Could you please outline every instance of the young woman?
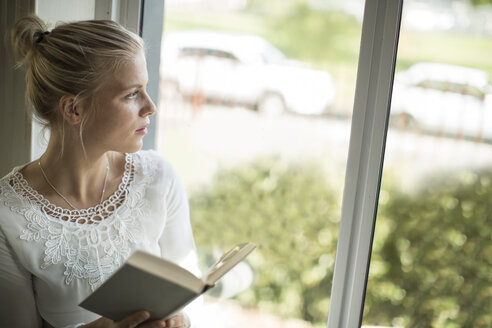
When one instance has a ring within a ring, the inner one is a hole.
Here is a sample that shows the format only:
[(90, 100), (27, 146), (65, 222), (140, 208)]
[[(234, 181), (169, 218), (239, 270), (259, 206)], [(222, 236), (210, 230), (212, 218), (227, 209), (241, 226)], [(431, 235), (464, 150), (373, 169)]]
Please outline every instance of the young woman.
[(27, 95), (38, 117), (51, 132), (47, 148), (39, 159), (14, 169), (0, 181), (0, 327), (189, 327), (187, 315), (180, 314), (170, 319), (147, 322), (148, 312), (138, 312), (117, 323), (84, 310), (77, 305), (116, 270), (134, 250), (141, 249), (173, 261), (196, 272), (196, 252), (190, 224), (187, 198), (179, 181), (169, 164), (152, 151), (139, 151), (155, 107), (145, 90), (148, 81), (143, 40), (112, 21), (84, 21), (59, 25), (48, 32), (44, 23), (34, 15), (19, 20), (12, 29), (13, 47), (20, 64), (27, 65)]

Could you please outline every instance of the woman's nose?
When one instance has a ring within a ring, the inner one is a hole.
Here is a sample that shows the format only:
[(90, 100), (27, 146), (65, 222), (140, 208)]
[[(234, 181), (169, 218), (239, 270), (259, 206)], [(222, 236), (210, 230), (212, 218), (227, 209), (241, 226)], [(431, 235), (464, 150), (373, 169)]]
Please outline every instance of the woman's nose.
[(140, 112), (140, 115), (146, 117), (146, 116), (150, 116), (154, 114), (156, 110), (156, 106), (155, 105), (151, 99), (148, 94), (145, 94), (146, 98), (145, 103)]

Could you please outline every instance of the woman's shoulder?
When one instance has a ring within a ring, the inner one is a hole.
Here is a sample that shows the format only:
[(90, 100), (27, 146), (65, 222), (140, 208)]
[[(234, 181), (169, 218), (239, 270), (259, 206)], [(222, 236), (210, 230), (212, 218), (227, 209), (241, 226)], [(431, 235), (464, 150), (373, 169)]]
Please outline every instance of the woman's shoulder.
[(176, 173), (170, 162), (167, 160), (156, 151), (154, 150), (141, 150), (131, 155), (135, 164), (137, 171), (147, 176), (152, 176), (156, 183), (161, 180), (167, 181), (175, 179)]
[(23, 164), (12, 167), (4, 176), (0, 178), (0, 183), (8, 183), (9, 180), (14, 176), (20, 172), (23, 177), (25, 176), (27, 171), (30, 173), (32, 171), (32, 167), (35, 163), (35, 161), (31, 161)]
[(10, 172), (6, 174), (2, 177), (0, 179), (0, 185), (2, 185), (6, 183), (7, 183), (13, 174), (13, 171), (10, 171)]
[(168, 160), (167, 160), (156, 151), (151, 149), (147, 150), (141, 150), (133, 154), (135, 161), (142, 163), (147, 164), (148, 167), (152, 167), (166, 170), (172, 170), (172, 167)]
[(12, 168), (4, 175), (0, 179), (0, 183), (4, 183), (8, 181), (12, 178), (13, 174), (14, 175), (24, 167), (30, 164), (31, 163), (26, 163), (26, 164), (18, 166), (16, 166)]
[(5, 203), (4, 200), (7, 195), (8, 191), (12, 188), (9, 187), (10, 181), (12, 177), (15, 173), (12, 169), (11, 171), (2, 177), (0, 179), (0, 207), (3, 207), (4, 203)]
[(0, 179), (0, 198), (4, 198), (3, 197), (6, 191), (11, 189), (10, 187), (12, 184), (12, 180), (16, 178), (19, 179), (19, 176), (23, 178), (23, 177), (19, 172), (24, 168), (30, 164), (31, 163), (27, 163), (22, 165), (13, 167), (9, 172), (2, 177)]
[(131, 154), (132, 155), (143, 160), (150, 161), (156, 161), (154, 162), (164, 161), (164, 158), (155, 150), (151, 149), (147, 149), (145, 150), (141, 150), (135, 153)]
[(17, 166), (11, 169), (7, 174), (0, 178), (0, 231), (6, 220), (10, 220), (10, 216), (14, 214), (13, 208), (17, 209), (22, 206), (22, 199), (16, 191), (16, 188), (23, 185), (24, 181), (25, 181), (23, 177), (19, 172), (26, 164), (21, 166)]

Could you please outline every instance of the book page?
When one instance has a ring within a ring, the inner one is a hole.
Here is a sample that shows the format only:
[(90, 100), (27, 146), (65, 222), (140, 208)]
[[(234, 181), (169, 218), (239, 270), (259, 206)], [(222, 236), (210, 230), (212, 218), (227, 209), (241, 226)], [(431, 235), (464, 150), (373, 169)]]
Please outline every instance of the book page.
[(244, 243), (236, 245), (222, 256), (209, 270), (205, 277), (205, 282), (209, 285), (213, 285), (226, 273), (241, 261), (255, 249), (256, 245), (249, 243)]

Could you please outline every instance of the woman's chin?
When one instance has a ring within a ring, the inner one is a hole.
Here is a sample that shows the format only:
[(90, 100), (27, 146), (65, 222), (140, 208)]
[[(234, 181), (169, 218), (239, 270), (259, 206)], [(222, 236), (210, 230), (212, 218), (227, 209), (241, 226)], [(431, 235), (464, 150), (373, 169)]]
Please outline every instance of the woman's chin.
[(143, 145), (143, 143), (141, 143), (137, 146), (135, 146), (130, 149), (127, 151), (125, 152), (129, 153), (133, 153), (137, 152), (142, 149)]
[(135, 143), (131, 145), (126, 145), (121, 147), (117, 147), (119, 148), (115, 150), (122, 153), (133, 153), (137, 152), (142, 149), (143, 145), (143, 143), (142, 138), (140, 141)]

